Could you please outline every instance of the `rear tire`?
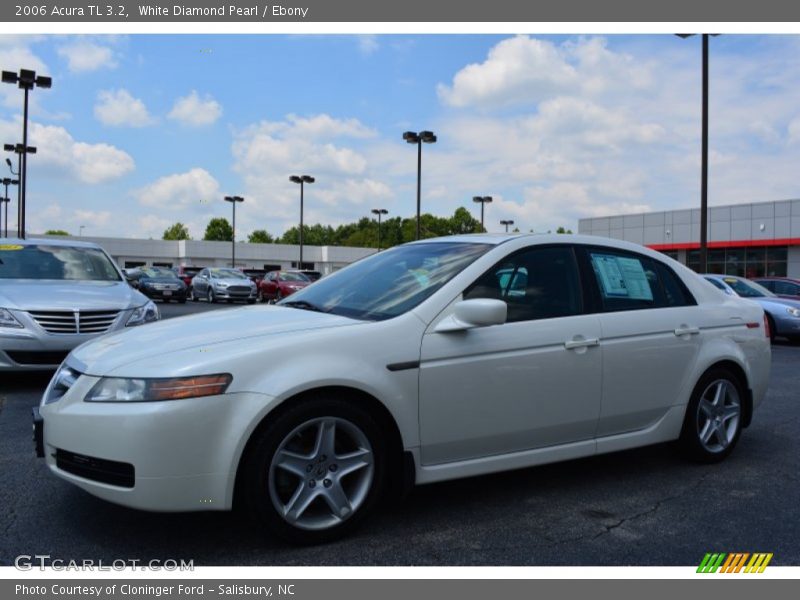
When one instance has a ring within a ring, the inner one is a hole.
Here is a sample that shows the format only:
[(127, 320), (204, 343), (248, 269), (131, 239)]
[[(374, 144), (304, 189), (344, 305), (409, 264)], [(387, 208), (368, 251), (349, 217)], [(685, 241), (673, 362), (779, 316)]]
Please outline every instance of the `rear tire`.
[(687, 407), (681, 435), (678, 441), (678, 446), (683, 455), (693, 461), (703, 463), (713, 463), (721, 461), (729, 455), (738, 442), (742, 429), (744, 403), (746, 399), (746, 389), (736, 374), (726, 367), (713, 367), (702, 376), (695, 387)]
[(320, 394), (299, 401), (282, 412), (257, 433), (242, 464), (242, 489), (245, 503), (252, 517), (274, 534), (294, 544), (318, 544), (345, 536), (361, 523), (375, 507), (385, 491), (387, 455), (385, 436), (370, 413), (342, 397)]

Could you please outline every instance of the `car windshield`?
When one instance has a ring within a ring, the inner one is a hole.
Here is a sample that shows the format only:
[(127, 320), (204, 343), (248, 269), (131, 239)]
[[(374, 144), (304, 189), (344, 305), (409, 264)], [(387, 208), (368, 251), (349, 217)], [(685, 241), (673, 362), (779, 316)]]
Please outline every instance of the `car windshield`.
[(214, 269), (210, 269), (210, 273), (212, 277), (224, 279), (248, 279), (242, 272), (234, 269), (216, 268)]
[(121, 281), (120, 275), (107, 255), (100, 248), (60, 246), (43, 244), (0, 244), (0, 279), (66, 280), (77, 281)]
[(457, 242), (428, 242), (401, 246), (377, 253), (359, 261), (293, 294), (278, 304), (313, 309), (363, 320), (382, 320), (392, 318), (411, 310), (433, 294), (467, 266), (490, 249), (491, 245)]
[(280, 281), (291, 282), (311, 282), (304, 274), (300, 273), (281, 273), (279, 276)]
[(142, 276), (150, 278), (177, 278), (177, 275), (172, 271), (168, 269), (163, 269), (153, 267), (155, 268), (144, 268), (140, 269)]
[(741, 297), (749, 298), (760, 297), (773, 297), (774, 294), (759, 284), (741, 279), (730, 277), (726, 277), (722, 280), (729, 286)]

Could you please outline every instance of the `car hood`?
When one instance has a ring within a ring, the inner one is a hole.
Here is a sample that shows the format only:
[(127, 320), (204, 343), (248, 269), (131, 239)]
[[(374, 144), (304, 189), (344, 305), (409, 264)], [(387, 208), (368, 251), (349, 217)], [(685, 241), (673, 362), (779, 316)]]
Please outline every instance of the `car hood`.
[(1, 279), (0, 284), (0, 307), (21, 310), (71, 310), (75, 309), (88, 310), (113, 309), (119, 310), (142, 305), (149, 301), (143, 295), (131, 288), (127, 282), (101, 281), (71, 281), (15, 279)]
[(70, 364), (83, 373), (94, 375), (104, 375), (117, 368), (145, 358), (164, 356), (177, 352), (197, 348), (201, 351), (213, 345), (256, 338), (281, 334), (295, 334), (303, 331), (354, 325), (363, 322), (345, 317), (277, 306), (253, 306), (236, 309), (215, 311), (160, 321), (104, 336), (81, 345), (70, 354)]
[(800, 309), (800, 301), (787, 298), (777, 297), (760, 297), (758, 298), (748, 298), (749, 300), (753, 300), (763, 305), (771, 304), (776, 305), (783, 305), (791, 307)]
[(210, 280), (213, 283), (224, 283), (230, 286), (239, 285), (248, 286), (253, 282), (249, 279), (227, 278), (214, 278)]

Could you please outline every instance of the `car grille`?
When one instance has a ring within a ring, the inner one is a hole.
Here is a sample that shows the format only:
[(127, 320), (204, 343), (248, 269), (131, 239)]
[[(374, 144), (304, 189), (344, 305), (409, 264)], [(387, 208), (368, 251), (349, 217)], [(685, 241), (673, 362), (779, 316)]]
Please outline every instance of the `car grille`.
[(177, 291), (179, 288), (179, 286), (175, 284), (160, 284), (156, 283), (158, 284), (153, 284), (153, 289), (161, 291), (166, 290)]
[(77, 454), (57, 448), (55, 456), (57, 467), (66, 472), (87, 479), (120, 487), (133, 488), (135, 481), (135, 470), (132, 464), (114, 461)]
[(74, 334), (105, 333), (112, 325), (121, 311), (29, 311), (30, 316), (36, 321), (39, 326), (49, 333), (58, 334)]
[(23, 365), (59, 365), (68, 355), (69, 351), (17, 351), (7, 350), (6, 354), (17, 363)]
[(248, 286), (229, 286), (227, 289), (228, 293), (233, 294), (245, 294), (249, 295), (252, 289)]

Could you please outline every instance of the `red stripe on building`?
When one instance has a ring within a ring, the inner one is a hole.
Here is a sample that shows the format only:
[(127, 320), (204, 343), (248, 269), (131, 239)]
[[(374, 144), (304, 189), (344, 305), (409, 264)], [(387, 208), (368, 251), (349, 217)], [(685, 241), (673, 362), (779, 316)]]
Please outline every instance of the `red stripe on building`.
[[(718, 241), (708, 242), (708, 248), (714, 249), (717, 248), (752, 247), (777, 246), (795, 246), (800, 245), (800, 238), (784, 238), (781, 239), (747, 240), (725, 241)], [(700, 248), (699, 242), (690, 242), (686, 243), (654, 244), (647, 244), (646, 246), (651, 249), (660, 251), (667, 250), (691, 250)]]

